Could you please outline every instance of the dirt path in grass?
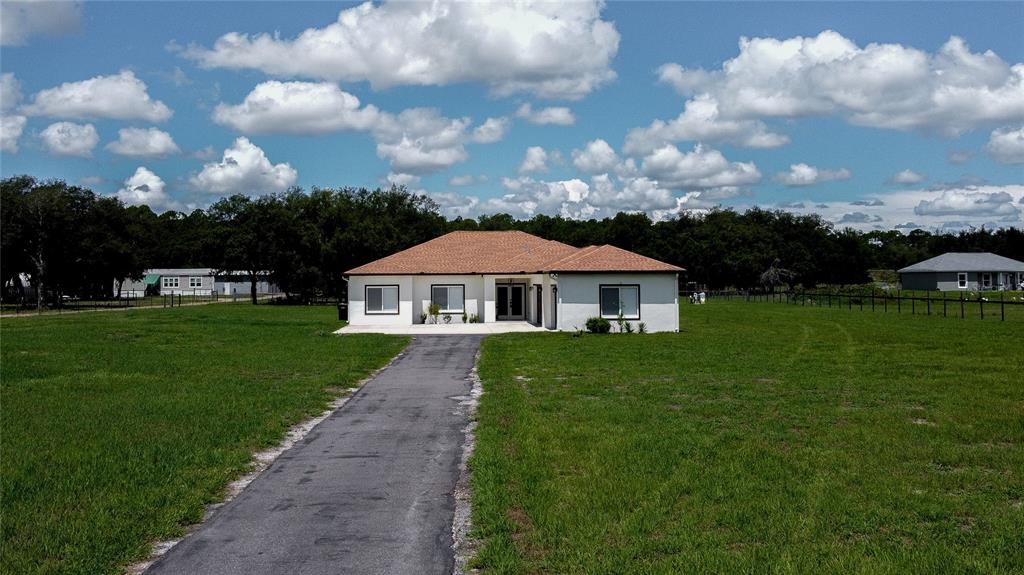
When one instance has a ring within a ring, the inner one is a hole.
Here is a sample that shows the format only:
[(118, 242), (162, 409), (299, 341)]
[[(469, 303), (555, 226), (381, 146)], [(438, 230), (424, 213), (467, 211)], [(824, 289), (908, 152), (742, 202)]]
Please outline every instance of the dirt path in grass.
[(259, 575), (265, 573), (325, 574), (330, 573), (451, 573), (453, 568), (452, 525), (455, 504), (454, 493), (469, 414), (464, 401), (472, 388), (470, 377), (481, 336), (431, 336), (416, 338), (396, 362), (365, 384), (345, 405), (313, 429), (302, 441), (284, 453), (237, 497), (216, 512), (209, 521), (167, 553), (146, 572), (155, 575), (195, 573)]

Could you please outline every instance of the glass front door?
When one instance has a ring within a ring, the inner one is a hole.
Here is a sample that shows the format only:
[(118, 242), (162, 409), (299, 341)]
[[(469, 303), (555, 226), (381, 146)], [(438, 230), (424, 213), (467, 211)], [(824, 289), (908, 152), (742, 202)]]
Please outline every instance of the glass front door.
[(524, 301), (525, 287), (523, 284), (496, 285), (496, 320), (521, 320), (525, 319)]

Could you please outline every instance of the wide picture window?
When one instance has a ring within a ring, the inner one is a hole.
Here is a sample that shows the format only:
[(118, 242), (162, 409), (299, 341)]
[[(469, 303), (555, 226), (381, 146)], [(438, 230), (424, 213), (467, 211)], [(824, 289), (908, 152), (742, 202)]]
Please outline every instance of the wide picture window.
[(397, 285), (391, 285), (387, 286), (366, 286), (366, 314), (395, 314), (399, 313), (398, 300), (399, 302), (399, 289)]
[(605, 318), (614, 319), (621, 317), (634, 320), (640, 319), (639, 302), (639, 285), (623, 285), (621, 286), (600, 286), (600, 302), (601, 316)]
[(441, 313), (461, 313), (465, 311), (464, 286), (460, 285), (438, 285), (431, 288), (431, 300), (433, 304), (437, 304), (440, 308)]

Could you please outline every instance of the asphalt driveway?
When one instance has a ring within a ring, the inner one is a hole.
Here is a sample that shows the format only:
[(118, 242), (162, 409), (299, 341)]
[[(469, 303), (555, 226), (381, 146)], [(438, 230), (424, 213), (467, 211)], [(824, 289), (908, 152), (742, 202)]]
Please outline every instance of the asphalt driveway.
[(481, 340), (480, 336), (422, 336), (414, 339), (401, 358), (366, 384), (349, 401), (274, 462), (239, 495), (215, 513), (199, 530), (177, 545), (148, 570), (147, 574), (283, 574), (292, 575), (352, 573), (451, 573), (453, 565), (451, 529), (454, 506), (453, 494), (468, 414), (456, 398), (467, 395), (471, 387), (468, 376)]

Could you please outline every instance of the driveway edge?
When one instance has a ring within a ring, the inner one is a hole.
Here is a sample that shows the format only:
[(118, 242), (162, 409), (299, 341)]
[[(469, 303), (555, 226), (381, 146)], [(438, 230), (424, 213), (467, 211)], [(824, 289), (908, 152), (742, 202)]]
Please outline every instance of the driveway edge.
[(472, 528), (472, 495), (471, 474), (467, 463), (474, 452), (476, 440), (475, 431), (477, 426), (476, 411), (483, 391), (478, 369), (481, 351), (478, 349), (474, 359), (474, 365), (468, 377), (472, 384), (469, 394), (460, 403), (466, 410), (470, 423), (463, 429), (464, 439), (459, 467), (459, 475), (454, 492), (455, 506), (452, 527), (452, 535), (454, 558), (453, 575), (461, 575), (478, 572), (467, 568), (469, 562), (475, 554), (479, 541), (470, 536)]
[(141, 575), (176, 545), (194, 533), (213, 516), (215, 512), (235, 498), (282, 454), (300, 441), (316, 427), (343, 406), (361, 390), (365, 384), (394, 364), (406, 352), (404, 347), (388, 363), (369, 374), (347, 390), (347, 393), (332, 400), (321, 414), (292, 426), (277, 445), (253, 454), (249, 471), (241, 477), (228, 484), (224, 491), (224, 496), (221, 500), (207, 505), (202, 518), (187, 528), (184, 534), (174, 539), (156, 541), (152, 543), (152, 551), (147, 559), (128, 565), (123, 572), (129, 575)]

